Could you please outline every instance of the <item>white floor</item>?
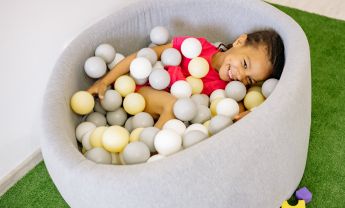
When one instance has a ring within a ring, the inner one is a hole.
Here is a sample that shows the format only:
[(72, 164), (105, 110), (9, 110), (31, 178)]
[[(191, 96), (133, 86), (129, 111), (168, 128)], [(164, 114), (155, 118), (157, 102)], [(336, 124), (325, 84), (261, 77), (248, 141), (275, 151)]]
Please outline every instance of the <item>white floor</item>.
[(295, 8), (313, 13), (316, 13), (325, 16), (331, 17), (336, 19), (345, 20), (345, 0), (265, 0), (268, 2), (282, 5)]

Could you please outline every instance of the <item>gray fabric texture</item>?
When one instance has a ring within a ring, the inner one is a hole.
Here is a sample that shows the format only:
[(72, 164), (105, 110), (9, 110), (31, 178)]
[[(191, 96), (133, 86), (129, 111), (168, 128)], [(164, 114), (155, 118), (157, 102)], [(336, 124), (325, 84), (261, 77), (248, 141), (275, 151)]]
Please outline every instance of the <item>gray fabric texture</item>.
[[(311, 79), (309, 46), (305, 34), (297, 23), (290, 17), (266, 3), (258, 0), (171, 0), (167, 1), (157, 0), (148, 0), (133, 5), (105, 18), (81, 33), (62, 53), (53, 70), (45, 95), (44, 108), (42, 112), (45, 133), (41, 141), (42, 152), (48, 171), (62, 196), (71, 207), (143, 207), (147, 208), (218, 207), (233, 207), (240, 208), (255, 207), (276, 208), (293, 194), (302, 177), (306, 163), (311, 120)], [(69, 100), (76, 91), (88, 88), (92, 82), (84, 73), (83, 66), (86, 59), (91, 56), (98, 45), (105, 42), (112, 44), (118, 51), (127, 55), (149, 45), (149, 32), (156, 25), (163, 25), (169, 28), (172, 36), (183, 35), (202, 36), (213, 42), (220, 41), (228, 43), (240, 34), (262, 29), (273, 28), (280, 34), (285, 44), (286, 64), (279, 83), (271, 95), (260, 107), (238, 122), (210, 138), (188, 149), (184, 150), (157, 162), (134, 165), (122, 166), (96, 164), (86, 159), (76, 148), (75, 128), (81, 119), (70, 111)]]

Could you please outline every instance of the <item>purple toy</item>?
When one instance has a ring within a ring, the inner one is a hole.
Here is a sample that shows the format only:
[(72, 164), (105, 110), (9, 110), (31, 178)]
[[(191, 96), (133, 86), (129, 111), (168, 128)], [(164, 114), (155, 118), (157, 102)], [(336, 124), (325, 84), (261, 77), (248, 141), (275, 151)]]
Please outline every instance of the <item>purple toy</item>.
[(305, 187), (303, 187), (296, 191), (295, 195), (298, 200), (303, 200), (307, 203), (309, 203), (312, 199), (312, 193)]

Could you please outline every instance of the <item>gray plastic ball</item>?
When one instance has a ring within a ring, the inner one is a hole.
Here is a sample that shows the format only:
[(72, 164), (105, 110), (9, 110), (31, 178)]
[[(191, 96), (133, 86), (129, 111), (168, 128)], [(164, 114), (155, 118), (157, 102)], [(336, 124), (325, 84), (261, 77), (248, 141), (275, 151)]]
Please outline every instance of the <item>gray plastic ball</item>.
[(208, 96), (204, 94), (195, 94), (191, 96), (191, 98), (195, 103), (200, 105), (209, 106), (210, 102), (210, 100), (209, 96)]
[(158, 69), (153, 70), (149, 77), (149, 82), (151, 87), (158, 90), (162, 90), (168, 87), (170, 83), (170, 76), (168, 72), (166, 70), (157, 68)]
[(126, 120), (125, 124), (125, 128), (130, 132), (134, 129), (133, 126), (132, 120), (134, 116), (131, 117), (130, 117)]
[(167, 65), (172, 66), (178, 66), (181, 62), (182, 58), (181, 54), (177, 49), (173, 48), (168, 48), (164, 50), (161, 55), (161, 61), (165, 67)]
[(107, 123), (106, 119), (104, 115), (98, 112), (94, 112), (90, 113), (86, 118), (86, 121), (94, 123), (97, 127), (100, 126), (105, 126)]
[(106, 114), (106, 112), (103, 108), (100, 103), (100, 101), (98, 98), (95, 102), (94, 111), (97, 112), (98, 112), (104, 115)]
[(110, 125), (116, 125), (123, 126), (125, 123), (127, 119), (127, 114), (123, 108), (121, 107), (116, 110), (111, 112), (107, 112), (106, 117), (107, 120)]
[(173, 110), (175, 117), (181, 120), (182, 121), (189, 121), (193, 119), (196, 116), (197, 112), (197, 105), (189, 98), (181, 98), (177, 100), (174, 105)]
[(187, 148), (207, 138), (208, 136), (203, 132), (196, 130), (192, 130), (183, 135), (183, 148)]
[(105, 93), (104, 98), (101, 102), (102, 107), (107, 111), (114, 111), (122, 105), (122, 96), (115, 90), (107, 90)]
[(85, 153), (85, 157), (90, 160), (96, 163), (107, 164), (111, 164), (112, 162), (112, 158), (111, 153), (107, 152), (107, 151), (100, 147), (95, 147), (97, 148), (93, 148)]
[(76, 131), (76, 137), (79, 142), (82, 142), (82, 137), (87, 133), (94, 130), (96, 127), (96, 125), (95, 124), (91, 122), (86, 122), (86, 121), (81, 123), (77, 126)]
[(139, 137), (139, 139), (142, 143), (143, 141), (149, 148), (151, 153), (152, 152), (156, 152), (156, 150), (154, 146), (154, 138), (156, 135), (156, 134), (161, 130), (155, 127), (146, 127), (148, 128), (144, 128)]
[(141, 112), (133, 116), (132, 124), (133, 128), (134, 129), (142, 127), (144, 128), (146, 127), (150, 127), (154, 125), (154, 120), (150, 114), (145, 112)]
[(232, 81), (227, 84), (225, 89), (225, 93), (228, 98), (231, 98), (237, 101), (237, 102), (242, 100), (245, 96), (246, 94), (246, 88), (244, 84), (242, 82), (238, 81)]
[(92, 149), (92, 147), (90, 143), (90, 137), (93, 132), (93, 131), (94, 130), (90, 131), (83, 135), (82, 140), (82, 145), (84, 148), (84, 149), (88, 151), (88, 150)]
[(266, 98), (270, 95), (275, 88), (278, 83), (278, 80), (274, 78), (271, 78), (267, 80), (263, 83), (262, 88), (262, 93), (265, 97)]
[(96, 48), (95, 52), (95, 56), (100, 57), (107, 63), (111, 63), (114, 59), (116, 54), (116, 51), (112, 45), (104, 43), (105, 44), (101, 44)]
[(146, 144), (142, 142), (136, 141), (128, 144), (124, 149), (122, 153), (123, 159), (126, 164), (134, 164), (143, 163), (147, 161), (149, 159), (150, 155), (150, 151)]
[(153, 66), (156, 62), (158, 58), (156, 52), (151, 48), (143, 48), (137, 52), (137, 57), (143, 57), (148, 59)]
[(210, 119), (211, 119), (211, 113), (210, 109), (206, 106), (202, 105), (197, 105), (197, 113), (195, 117), (191, 120), (191, 123), (203, 123)]
[(155, 26), (150, 32), (150, 39), (152, 42), (153, 43), (159, 45), (166, 44), (168, 41), (170, 36), (169, 32), (165, 27), (161, 26)]
[(209, 132), (213, 135), (219, 132), (224, 129), (228, 126), (232, 124), (233, 122), (229, 117), (221, 115), (216, 115), (218, 116), (213, 117), (210, 121), (209, 127), (208, 128)]

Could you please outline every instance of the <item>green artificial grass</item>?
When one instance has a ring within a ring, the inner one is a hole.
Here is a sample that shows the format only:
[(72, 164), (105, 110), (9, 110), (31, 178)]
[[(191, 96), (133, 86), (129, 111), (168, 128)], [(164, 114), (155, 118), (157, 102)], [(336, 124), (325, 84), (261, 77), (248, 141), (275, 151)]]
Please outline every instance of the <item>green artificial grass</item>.
[[(301, 26), (305, 32), (308, 38), (311, 50), (312, 78), (312, 122), (309, 146), (308, 158), (304, 176), (299, 187), (307, 186), (309, 190), (313, 193), (313, 198), (311, 203), (306, 206), (309, 208), (326, 208), (345, 207), (345, 140), (345, 113), (344, 109), (345, 95), (345, 33), (345, 21), (340, 21), (317, 15), (304, 12), (294, 9), (274, 5), (279, 9), (286, 13), (296, 20)], [(50, 178), (43, 161), (0, 198), (0, 207), (68, 207), (58, 192)], [(293, 203), (295, 199), (289, 200)]]

